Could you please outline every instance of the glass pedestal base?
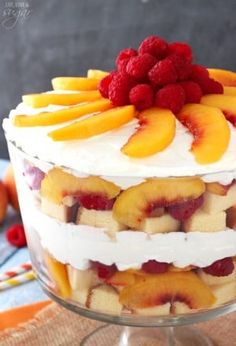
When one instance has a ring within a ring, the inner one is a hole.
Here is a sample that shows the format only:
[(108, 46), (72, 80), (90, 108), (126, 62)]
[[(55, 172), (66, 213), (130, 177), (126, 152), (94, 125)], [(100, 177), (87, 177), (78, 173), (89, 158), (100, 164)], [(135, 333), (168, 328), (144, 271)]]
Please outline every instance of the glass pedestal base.
[(85, 338), (81, 344), (81, 346), (94, 346), (98, 345), (109, 346), (214, 346), (210, 339), (203, 334), (197, 329), (190, 327), (180, 327), (152, 328), (120, 327), (122, 326), (106, 325), (99, 328)]

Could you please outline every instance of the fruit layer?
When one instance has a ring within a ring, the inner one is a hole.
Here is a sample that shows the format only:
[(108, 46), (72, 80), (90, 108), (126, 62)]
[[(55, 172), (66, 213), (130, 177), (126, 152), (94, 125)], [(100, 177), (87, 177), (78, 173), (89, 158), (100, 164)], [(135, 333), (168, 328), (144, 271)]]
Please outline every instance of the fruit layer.
[[(125, 187), (133, 185), (133, 180), (136, 184), (137, 178), (143, 181), (143, 177), (150, 177), (157, 176), (162, 177), (167, 176), (206, 175), (204, 179), (211, 181), (219, 181), (222, 183), (227, 184), (236, 176), (235, 172), (236, 166), (236, 129), (230, 125), (231, 135), (231, 140), (228, 148), (221, 160), (210, 165), (206, 165), (198, 164), (190, 152), (191, 145), (193, 138), (186, 128), (177, 121), (176, 135), (172, 143), (163, 152), (156, 154), (144, 159), (131, 159), (122, 154), (120, 149), (126, 142), (137, 126), (137, 119), (123, 126), (112, 132), (108, 132), (89, 139), (56, 143), (46, 136), (50, 130), (58, 129), (58, 125), (52, 126), (28, 128), (18, 128), (13, 126), (9, 120), (5, 119), (4, 126), (8, 138), (14, 141), (28, 154), (39, 157), (40, 159), (73, 169), (79, 172), (87, 174), (93, 174), (105, 176), (112, 181), (121, 181), (120, 186)], [(45, 111), (49, 112), (64, 108), (60, 106), (50, 106), (43, 108), (38, 108), (34, 109), (21, 104), (17, 108), (17, 109), (11, 112), (10, 117), (19, 114), (23, 114), (30, 115)], [(114, 178), (114, 171), (116, 175)]]

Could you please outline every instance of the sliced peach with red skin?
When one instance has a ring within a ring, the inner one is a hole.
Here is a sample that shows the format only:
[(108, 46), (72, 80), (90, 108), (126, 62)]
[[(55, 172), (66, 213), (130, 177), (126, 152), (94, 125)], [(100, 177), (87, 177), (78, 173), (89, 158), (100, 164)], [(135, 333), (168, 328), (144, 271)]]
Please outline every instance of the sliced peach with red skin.
[(210, 290), (198, 277), (195, 273), (190, 271), (188, 272), (168, 272), (147, 277), (146, 280), (124, 288), (120, 293), (120, 301), (126, 308), (131, 309), (146, 308), (166, 304), (164, 303), (178, 301), (186, 303), (191, 309), (209, 308), (214, 304), (216, 299)]
[(211, 193), (223, 196), (227, 195), (227, 193), (231, 185), (232, 184), (227, 185), (223, 185), (217, 182), (212, 182), (214, 183), (207, 183), (206, 186), (206, 191), (211, 192)]
[(100, 80), (107, 76), (109, 73), (109, 72), (101, 70), (93, 69), (89, 69), (87, 72), (87, 77), (90, 78), (98, 79)]
[(207, 95), (203, 97), (202, 96), (201, 103), (205, 105), (219, 108), (223, 113), (228, 121), (230, 121), (236, 128), (236, 97), (231, 95), (222, 95), (210, 94), (212, 95)]
[(136, 276), (135, 274), (128, 271), (117, 271), (115, 274), (106, 280), (107, 283), (116, 286), (126, 286), (133, 285), (136, 281)]
[(52, 85), (54, 90), (69, 90), (80, 91), (97, 90), (99, 81), (99, 79), (82, 77), (57, 77), (52, 79)]
[(67, 106), (73, 105), (84, 102), (94, 101), (101, 98), (101, 95), (99, 91), (95, 90), (93, 91), (86, 91), (77, 93), (69, 94), (61, 94), (47, 93), (33, 94), (23, 95), (22, 98), (23, 102), (27, 105), (34, 108), (46, 107), (51, 104)]
[(145, 157), (154, 154), (163, 150), (171, 143), (175, 135), (176, 122), (174, 114), (170, 110), (155, 107), (147, 109), (139, 114), (139, 122), (140, 126), (135, 133), (131, 136), (126, 144), (122, 147), (121, 151), (125, 154), (131, 157)]
[(194, 138), (192, 145), (191, 150), (197, 162), (201, 164), (207, 164), (215, 162), (221, 159), (226, 150), (227, 150), (230, 138), (230, 131), (229, 126), (225, 118), (223, 113), (218, 108), (206, 106), (202, 104), (187, 104), (182, 108), (180, 112), (177, 116), (181, 123), (189, 129), (189, 131), (193, 134)]
[(98, 100), (69, 108), (63, 109), (53, 112), (45, 112), (39, 113), (35, 115), (30, 116), (22, 115), (16, 115), (13, 119), (13, 124), (18, 127), (48, 126), (55, 125), (60, 123), (69, 121), (77, 119), (87, 114), (104, 111), (112, 107), (111, 102), (107, 99), (103, 98)]
[(224, 89), (224, 95), (232, 96), (236, 96), (236, 86), (234, 87), (232, 87), (228, 86), (230, 87), (225, 86)]
[(113, 183), (105, 180), (99, 177), (91, 176), (83, 178), (76, 177), (56, 167), (50, 170), (41, 183), (41, 189), (40, 191), (42, 196), (57, 204), (60, 204), (65, 196), (71, 195), (82, 194), (92, 194), (105, 197), (110, 200), (116, 197), (120, 193), (120, 188)]
[(154, 209), (158, 206), (164, 207), (197, 198), (205, 192), (205, 184), (200, 178), (189, 178), (161, 179), (150, 179), (145, 182), (127, 189), (119, 195), (113, 207), (113, 214), (115, 219), (128, 226), (135, 229), (139, 229), (145, 217), (148, 217)]
[(135, 110), (134, 106), (130, 105), (129, 106), (117, 107), (104, 112), (102, 112), (89, 118), (79, 121), (51, 132), (48, 135), (55, 141), (62, 141), (88, 138), (117, 128), (129, 122), (134, 118), (135, 114)]
[(230, 71), (229, 70), (217, 69), (209, 68), (208, 70), (210, 77), (219, 82), (224, 86), (236, 86), (236, 72)]
[(48, 270), (60, 293), (62, 297), (67, 298), (70, 296), (71, 290), (69, 282), (68, 277), (66, 266), (66, 265), (60, 262), (59, 262), (50, 255), (46, 253), (45, 257), (45, 261), (47, 265), (48, 269)]

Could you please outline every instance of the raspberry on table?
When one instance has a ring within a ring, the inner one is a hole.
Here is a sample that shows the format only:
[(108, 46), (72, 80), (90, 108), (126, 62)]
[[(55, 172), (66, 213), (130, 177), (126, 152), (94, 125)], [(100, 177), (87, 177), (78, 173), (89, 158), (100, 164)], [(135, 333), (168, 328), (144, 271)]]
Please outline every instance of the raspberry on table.
[(129, 59), (129, 60), (126, 66), (126, 72), (132, 77), (138, 80), (139, 81), (145, 81), (147, 78), (148, 71), (154, 66), (157, 61), (155, 57), (147, 53), (144, 53), (146, 54), (136, 56)]
[(196, 82), (190, 81), (184, 81), (180, 83), (181, 87), (184, 89), (185, 95), (185, 102), (188, 103), (199, 103), (202, 96), (202, 91), (200, 87)]
[(115, 73), (114, 71), (112, 72), (108, 75), (103, 78), (99, 83), (98, 88), (100, 93), (103, 97), (108, 98), (109, 88), (109, 86), (113, 77)]
[(129, 92), (133, 86), (135, 86), (136, 83), (134, 79), (128, 75), (117, 72), (113, 77), (110, 83), (108, 95), (110, 100), (113, 104), (115, 106), (122, 106), (124, 105), (129, 104)]
[(154, 97), (154, 92), (151, 86), (147, 84), (138, 84), (130, 90), (129, 97), (130, 103), (134, 105), (136, 108), (136, 109), (141, 111), (150, 107), (153, 105)]
[(230, 275), (234, 270), (234, 264), (232, 260), (232, 258), (229, 257), (222, 259), (215, 262), (209, 266), (204, 268), (202, 270), (208, 274), (219, 277), (226, 276)]
[(168, 49), (168, 45), (166, 41), (165, 41), (161, 38), (157, 36), (149, 36), (142, 41), (138, 49), (138, 53), (141, 54), (148, 53), (152, 55), (158, 59), (160, 59), (164, 58), (167, 54)]
[(185, 96), (184, 89), (179, 85), (175, 83), (176, 84), (170, 84), (165, 86), (156, 93), (155, 100), (155, 105), (162, 108), (167, 108), (171, 110), (174, 114), (177, 114), (185, 103)]
[(193, 58), (192, 51), (191, 47), (187, 44), (182, 42), (173, 42), (168, 45), (168, 55), (175, 54), (185, 57), (186, 60), (191, 63)]
[(210, 78), (207, 78), (207, 79), (200, 81), (199, 80), (199, 84), (202, 90), (203, 94), (223, 94), (224, 90), (222, 84), (215, 80)]
[(153, 85), (158, 86), (163, 86), (172, 83), (176, 82), (177, 78), (177, 74), (173, 63), (168, 59), (164, 59), (155, 64), (148, 74), (149, 79)]
[(172, 54), (166, 58), (173, 62), (173, 64), (177, 74), (177, 77), (178, 81), (187, 80), (189, 77), (191, 73), (191, 63), (183, 56), (176, 54)]
[(116, 64), (118, 68), (119, 62), (125, 59), (128, 59), (137, 55), (137, 51), (135, 49), (131, 48), (126, 48), (122, 50), (121, 50), (118, 55), (116, 59)]
[(158, 274), (167, 272), (169, 265), (168, 263), (163, 262), (159, 262), (155, 260), (149, 260), (149, 261), (142, 264), (142, 270), (148, 273)]
[(27, 245), (25, 233), (24, 228), (22, 224), (14, 224), (7, 229), (6, 233), (6, 237), (10, 244), (17, 247), (23, 247)]

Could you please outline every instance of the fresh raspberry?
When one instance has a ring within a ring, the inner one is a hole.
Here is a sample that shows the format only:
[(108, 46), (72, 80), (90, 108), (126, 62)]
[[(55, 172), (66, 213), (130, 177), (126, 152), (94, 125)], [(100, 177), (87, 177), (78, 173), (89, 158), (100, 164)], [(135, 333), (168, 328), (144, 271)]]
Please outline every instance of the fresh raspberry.
[(199, 208), (200, 208), (203, 203), (204, 199), (202, 194), (201, 196), (195, 199), (191, 200), (171, 206), (167, 207), (167, 210), (170, 215), (174, 218), (178, 220), (183, 221), (187, 219), (192, 216), (195, 211)]
[(229, 257), (217, 261), (210, 265), (210, 266), (203, 268), (204, 272), (205, 272), (208, 274), (219, 277), (226, 276), (230, 275), (234, 270), (234, 264), (232, 260), (233, 259)]
[(112, 276), (114, 275), (117, 270), (117, 268), (115, 264), (109, 266), (96, 261), (95, 261), (93, 262), (92, 263), (92, 267), (96, 269), (97, 270), (97, 274), (100, 279), (108, 279)]
[(185, 102), (185, 95), (184, 90), (180, 85), (176, 84), (169, 84), (158, 91), (155, 98), (155, 102), (156, 106), (170, 109), (174, 114), (178, 113), (184, 104)]
[(101, 80), (99, 83), (99, 84), (98, 88), (100, 93), (103, 97), (108, 98), (109, 89), (109, 85), (110, 85), (112, 79), (116, 72), (114, 71), (113, 71), (102, 79)]
[(121, 60), (120, 60), (117, 67), (118, 71), (119, 72), (123, 74), (126, 74), (126, 69), (127, 65), (130, 60), (129, 58)]
[(23, 247), (27, 245), (25, 233), (24, 228), (22, 224), (15, 224), (13, 225), (7, 229), (6, 233), (6, 237), (10, 244), (17, 247)]
[(194, 64), (196, 65), (192, 65), (192, 70), (190, 75), (190, 79), (195, 82), (197, 83), (201, 82), (201, 81), (209, 78), (209, 73), (207, 69), (203, 66), (199, 65)]
[(149, 261), (142, 264), (142, 270), (148, 273), (158, 274), (166, 272), (168, 270), (169, 264), (164, 262), (159, 262), (155, 260), (149, 260)]
[(141, 111), (150, 107), (153, 105), (154, 98), (154, 94), (153, 90), (150, 85), (146, 84), (138, 84), (130, 90), (129, 97), (130, 103), (134, 105), (136, 108), (136, 109)]
[(168, 45), (168, 55), (175, 54), (185, 57), (186, 60), (191, 63), (192, 59), (192, 52), (191, 48), (188, 44), (181, 42), (173, 42)]
[(103, 196), (95, 194), (84, 194), (76, 197), (80, 205), (82, 205), (84, 208), (98, 210), (111, 210), (115, 201), (115, 199), (109, 199), (105, 196)]
[(169, 56), (168, 57), (167, 59), (171, 60), (173, 64), (177, 74), (177, 79), (180, 81), (188, 79), (191, 73), (191, 63), (183, 56), (177, 54), (173, 54)]
[(137, 51), (135, 49), (131, 48), (126, 48), (122, 50), (121, 50), (118, 55), (116, 59), (116, 64), (119, 70), (119, 65), (122, 60), (130, 59), (130, 58), (135, 56), (137, 55)]
[(139, 54), (149, 53), (158, 59), (162, 59), (163, 58), (167, 55), (168, 45), (163, 39), (157, 36), (149, 36), (142, 41), (138, 49)]
[(184, 90), (186, 99), (185, 100), (186, 103), (199, 103), (202, 96), (202, 91), (199, 85), (196, 83), (192, 81), (183, 81), (185, 82), (181, 82), (180, 84)]
[(134, 87), (136, 83), (134, 79), (128, 75), (117, 72), (113, 77), (110, 83), (109, 87), (109, 91), (108, 95), (110, 100), (113, 104), (115, 106), (122, 106), (128, 104), (129, 104), (129, 91), (130, 91), (132, 87)]
[(199, 81), (199, 84), (202, 90), (203, 94), (223, 94), (224, 90), (222, 84), (214, 80), (214, 79), (209, 78), (204, 80)]
[(156, 86), (163, 86), (168, 84), (173, 83), (177, 80), (177, 75), (173, 62), (168, 59), (164, 59), (155, 64), (152, 69), (148, 72), (149, 80)]
[(145, 54), (130, 58), (128, 63), (126, 67), (126, 72), (132, 77), (140, 81), (143, 81), (147, 79), (147, 75), (150, 69), (154, 66), (156, 62), (156, 58), (151, 55), (147, 53), (145, 53)]

